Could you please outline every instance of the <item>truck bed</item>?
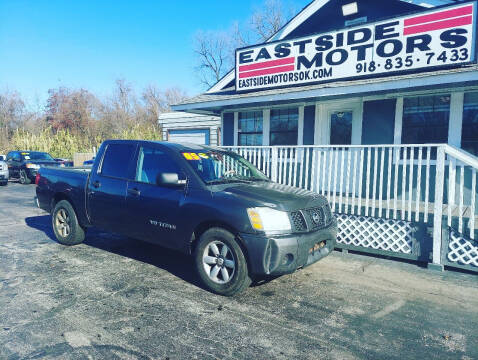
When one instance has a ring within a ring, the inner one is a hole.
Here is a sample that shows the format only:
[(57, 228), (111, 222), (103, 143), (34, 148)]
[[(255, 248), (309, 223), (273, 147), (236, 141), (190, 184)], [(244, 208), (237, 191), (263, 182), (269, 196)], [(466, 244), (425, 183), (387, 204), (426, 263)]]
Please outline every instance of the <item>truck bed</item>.
[(52, 200), (56, 194), (63, 194), (72, 204), (76, 208), (79, 222), (86, 225), (88, 221), (86, 214), (86, 189), (91, 169), (90, 167), (75, 167), (71, 168), (51, 167), (45, 167), (40, 169), (40, 174), (41, 178), (37, 187), (37, 199), (39, 207), (49, 212), (53, 210), (51, 207)]

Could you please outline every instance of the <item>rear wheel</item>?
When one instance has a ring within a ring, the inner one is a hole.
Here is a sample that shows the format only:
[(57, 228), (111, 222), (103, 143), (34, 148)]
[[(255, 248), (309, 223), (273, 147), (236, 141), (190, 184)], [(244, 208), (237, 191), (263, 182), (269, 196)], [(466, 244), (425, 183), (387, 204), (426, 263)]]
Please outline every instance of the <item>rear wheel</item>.
[(232, 233), (222, 228), (211, 228), (202, 234), (197, 245), (195, 252), (195, 261), (196, 269), (203, 284), (211, 291), (218, 294), (226, 296), (232, 296), (244, 290), (252, 283), (248, 273), (247, 263), (242, 249)]
[(64, 245), (76, 245), (82, 243), (85, 238), (85, 232), (79, 224), (75, 211), (69, 202), (65, 200), (60, 200), (55, 206), (52, 216), (52, 223), (54, 232), (58, 242)]
[(25, 170), (20, 170), (20, 183), (26, 185), (31, 183), (31, 181), (28, 177)]

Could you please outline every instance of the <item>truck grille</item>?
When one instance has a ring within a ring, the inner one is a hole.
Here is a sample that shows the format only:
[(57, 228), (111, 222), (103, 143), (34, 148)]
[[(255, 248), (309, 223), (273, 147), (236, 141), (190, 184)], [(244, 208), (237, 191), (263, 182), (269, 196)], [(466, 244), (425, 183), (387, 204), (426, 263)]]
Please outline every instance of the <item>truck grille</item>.
[(333, 214), (332, 213), (329, 205), (326, 204), (320, 207), (311, 208), (297, 211), (290, 214), (292, 222), (293, 230), (295, 232), (299, 232), (314, 231), (325, 227), (330, 224), (333, 218)]
[(291, 212), (292, 226), (293, 224), (293, 230), (297, 232), (302, 232), (307, 230), (307, 226), (303, 215), (302, 215), (301, 211)]

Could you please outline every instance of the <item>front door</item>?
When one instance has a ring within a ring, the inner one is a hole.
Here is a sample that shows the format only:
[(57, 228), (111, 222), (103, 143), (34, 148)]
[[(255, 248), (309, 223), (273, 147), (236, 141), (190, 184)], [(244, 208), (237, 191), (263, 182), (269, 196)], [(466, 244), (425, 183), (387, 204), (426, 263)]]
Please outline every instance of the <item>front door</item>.
[[(362, 114), (360, 102), (354, 102), (348, 103), (340, 102), (338, 103), (324, 104), (320, 123), (322, 124), (321, 133), (326, 136), (321, 136), (321, 143), (329, 146), (325, 148), (325, 157), (323, 165), (326, 170), (321, 176), (326, 177), (319, 180), (318, 191), (337, 195), (341, 193), (346, 196), (350, 196), (353, 191), (353, 185), (352, 180), (358, 173), (358, 168), (354, 167), (355, 156), (360, 155), (360, 149), (350, 147), (350, 145), (359, 145), (361, 142), (361, 122)], [(358, 185), (358, 181), (356, 181), (355, 188), (355, 193), (357, 193)]]
[(126, 206), (129, 212), (130, 236), (143, 240), (159, 243), (171, 248), (180, 248), (183, 244), (179, 241), (183, 236), (181, 227), (179, 223), (181, 219), (179, 215), (180, 205), (185, 196), (184, 187), (157, 186), (157, 178), (160, 173), (177, 173), (180, 179), (185, 179), (178, 165), (170, 156), (165, 148), (158, 145), (146, 145), (139, 148), (136, 174), (134, 180), (129, 181), (127, 187)]

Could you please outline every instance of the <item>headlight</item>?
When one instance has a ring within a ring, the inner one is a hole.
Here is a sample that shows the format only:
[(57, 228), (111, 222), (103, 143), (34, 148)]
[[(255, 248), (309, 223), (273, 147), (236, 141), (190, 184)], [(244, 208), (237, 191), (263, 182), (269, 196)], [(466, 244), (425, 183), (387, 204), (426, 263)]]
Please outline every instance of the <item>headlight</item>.
[(40, 167), (40, 165), (35, 164), (31, 164), (29, 163), (25, 165), (27, 167), (25, 168), (34, 169), (39, 169)]
[(288, 214), (284, 211), (280, 211), (265, 207), (259, 207), (253, 208), (246, 209), (252, 226), (255, 230), (270, 231), (276, 231), (291, 230), (291, 226)]

